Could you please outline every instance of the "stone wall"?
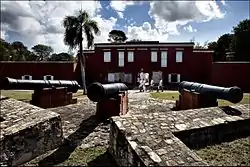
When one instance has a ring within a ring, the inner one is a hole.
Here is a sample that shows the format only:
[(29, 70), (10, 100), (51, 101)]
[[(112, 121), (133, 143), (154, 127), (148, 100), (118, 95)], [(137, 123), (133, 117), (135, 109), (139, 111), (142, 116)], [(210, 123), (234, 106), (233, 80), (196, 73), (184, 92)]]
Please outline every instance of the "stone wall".
[(0, 117), (4, 118), (0, 123), (1, 130), (0, 137), (0, 157), (1, 165), (20, 165), (48, 151), (56, 148), (61, 145), (63, 140), (62, 131), (61, 118), (59, 114), (26, 103), (12, 99), (1, 97), (0, 105), (1, 113)]
[[(155, 112), (144, 114), (132, 114), (119, 117), (112, 117), (112, 121), (110, 129), (110, 152), (114, 157), (120, 166), (129, 166), (133, 165), (146, 166), (152, 165), (157, 166), (187, 165), (196, 166), (204, 166), (208, 165), (185, 144), (184, 143), (193, 143), (203, 141), (210, 139), (214, 140), (228, 138), (226, 137), (236, 133), (243, 133), (246, 135), (250, 135), (250, 127), (248, 126), (250, 122), (250, 116), (249, 105), (236, 105), (229, 108), (224, 109), (217, 107), (189, 110), (160, 112)], [(202, 129), (212, 128), (214, 130), (207, 131), (203, 131), (204, 136), (199, 134)], [(183, 143), (183, 138), (179, 138), (181, 133), (186, 134), (181, 136), (188, 137)], [(213, 127), (217, 127), (216, 131)], [(223, 131), (225, 126), (227, 129)], [(238, 130), (234, 128), (238, 126)]]

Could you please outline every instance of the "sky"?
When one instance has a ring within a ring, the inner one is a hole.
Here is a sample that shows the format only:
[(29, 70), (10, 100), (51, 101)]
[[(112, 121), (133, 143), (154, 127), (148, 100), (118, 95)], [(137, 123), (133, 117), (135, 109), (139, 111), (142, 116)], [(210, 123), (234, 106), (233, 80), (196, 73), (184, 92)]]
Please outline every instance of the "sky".
[[(223, 1), (225, 0), (209, 1), (202, 0), (194, 1), (175, 1), (171, 0), (167, 1), (134, 1), (128, 0), (124, 1), (110, 1), (107, 0), (103, 1), (1, 1), (1, 38), (9, 42), (20, 41), (30, 49), (33, 45), (40, 44), (48, 45), (53, 48), (55, 53), (64, 52), (68, 52), (68, 47), (63, 43), (64, 29), (62, 25), (62, 21), (65, 16), (73, 15), (82, 8), (87, 11), (92, 19), (98, 22), (101, 33), (99, 36), (95, 36), (95, 43), (107, 42), (109, 32), (113, 29), (121, 30), (125, 32), (129, 40), (134, 39), (147, 40), (151, 40), (163, 42), (188, 42), (192, 39), (202, 44), (206, 41), (215, 41), (220, 36), (226, 33), (231, 33), (233, 27), (243, 20), (249, 18), (249, 1)], [(85, 39), (83, 42), (84, 47), (88, 46)]]

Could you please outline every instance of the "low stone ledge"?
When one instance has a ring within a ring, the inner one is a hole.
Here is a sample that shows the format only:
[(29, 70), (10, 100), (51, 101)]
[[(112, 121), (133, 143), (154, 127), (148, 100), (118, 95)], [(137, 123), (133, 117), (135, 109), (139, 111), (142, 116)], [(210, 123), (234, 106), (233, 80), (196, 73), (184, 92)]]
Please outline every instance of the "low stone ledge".
[[(153, 113), (128, 115), (117, 117), (111, 117), (110, 136), (110, 142), (109, 151), (120, 166), (171, 166), (175, 165), (207, 166), (208, 164), (206, 163), (197, 155), (174, 134), (209, 127), (213, 127), (226, 124), (229, 125), (243, 121), (248, 122), (250, 121), (250, 116), (249, 105), (235, 105), (226, 109), (235, 109), (239, 113), (230, 113), (219, 107), (215, 107), (199, 109), (178, 111), (173, 111)], [(244, 130), (248, 133), (250, 132), (250, 128), (245, 126)], [(232, 129), (232, 134), (237, 132)], [(230, 131), (230, 128), (226, 129)], [(203, 139), (197, 139), (198, 141)]]
[(48, 151), (56, 148), (61, 145), (63, 140), (62, 131), (61, 118), (59, 114), (19, 101), (10, 98), (8, 99), (4, 99), (0, 101), (1, 117), (4, 119), (0, 123), (1, 130), (0, 135), (0, 157), (1, 165), (20, 165)]

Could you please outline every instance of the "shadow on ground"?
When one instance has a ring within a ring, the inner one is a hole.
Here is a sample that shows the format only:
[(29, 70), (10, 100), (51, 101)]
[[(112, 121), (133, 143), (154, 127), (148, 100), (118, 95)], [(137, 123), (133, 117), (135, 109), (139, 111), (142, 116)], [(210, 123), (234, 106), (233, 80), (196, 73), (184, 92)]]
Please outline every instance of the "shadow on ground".
[(107, 150), (105, 153), (99, 156), (93, 160), (88, 163), (87, 166), (118, 166), (113, 158)]
[(94, 117), (93, 115), (88, 118), (84, 120), (83, 120), (78, 129), (67, 138), (65, 139), (64, 144), (60, 146), (57, 150), (50, 155), (39, 161), (38, 165), (41, 166), (56, 165), (61, 163), (68, 159), (72, 152), (80, 145), (82, 140), (88, 136), (97, 126), (99, 123), (96, 121), (95, 116)]

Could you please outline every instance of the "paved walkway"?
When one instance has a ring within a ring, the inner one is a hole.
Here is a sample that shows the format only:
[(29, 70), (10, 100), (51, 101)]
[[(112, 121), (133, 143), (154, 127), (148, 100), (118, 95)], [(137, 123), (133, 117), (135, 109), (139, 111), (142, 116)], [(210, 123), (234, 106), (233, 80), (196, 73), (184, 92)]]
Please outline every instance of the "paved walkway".
[[(60, 114), (62, 119), (62, 123), (64, 136), (66, 140), (67, 145), (52, 151), (46, 154), (41, 156), (26, 164), (27, 165), (38, 165), (59, 164), (67, 159), (74, 151), (78, 149), (91, 148), (98, 146), (103, 147), (107, 149), (109, 142), (109, 122), (100, 123), (96, 122), (94, 118), (96, 107), (96, 103), (92, 102), (86, 97), (78, 97), (78, 103), (66, 106), (50, 109), (53, 111)], [(173, 106), (173, 102), (167, 103), (163, 103), (162, 104), (163, 100), (157, 100), (150, 98), (150, 93), (139, 92), (138, 90), (129, 90), (129, 114), (140, 113), (147, 113), (156, 111), (163, 112), (169, 111), (172, 106)], [(104, 162), (101, 159), (101, 164), (93, 164), (98, 166), (103, 165), (114, 165), (112, 158), (107, 153)]]

